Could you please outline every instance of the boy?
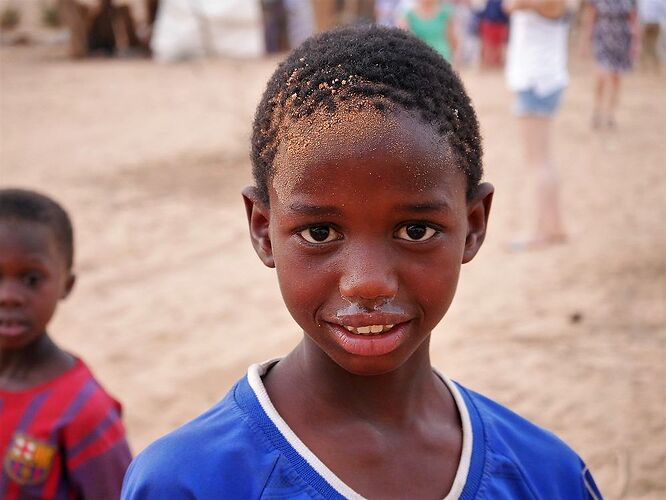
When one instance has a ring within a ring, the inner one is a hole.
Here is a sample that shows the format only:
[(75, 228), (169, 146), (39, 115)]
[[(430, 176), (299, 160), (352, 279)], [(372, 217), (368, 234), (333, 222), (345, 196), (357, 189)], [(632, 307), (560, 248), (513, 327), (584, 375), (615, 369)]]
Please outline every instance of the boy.
[(103, 390), (81, 360), (59, 348), (51, 339), (46, 329), (59, 301), (67, 297), (74, 285), (73, 262), (73, 230), (67, 213), (54, 201), (36, 192), (14, 189), (0, 189), (0, 452), (2, 456), (2, 470), (0, 474), (0, 497), (7, 500), (21, 498), (59, 498), (118, 499), (123, 475), (131, 459), (120, 415), (120, 405)]
[(438, 53), (402, 30), (355, 26), (312, 37), (289, 56), (272, 77), (255, 116), (252, 150), (255, 185), (243, 191), (253, 245), (263, 264), (275, 268), (285, 304), (305, 335), (288, 356), (252, 367), (221, 402), (193, 421), (151, 445), (131, 465), (122, 490), (124, 499), (229, 498), (595, 498), (596, 488), (580, 458), (556, 437), (433, 370), (429, 357), (430, 333), (446, 312), (454, 296), (461, 264), (472, 260), (484, 238), (494, 187), (481, 181), (481, 146), (476, 115), (459, 79)]

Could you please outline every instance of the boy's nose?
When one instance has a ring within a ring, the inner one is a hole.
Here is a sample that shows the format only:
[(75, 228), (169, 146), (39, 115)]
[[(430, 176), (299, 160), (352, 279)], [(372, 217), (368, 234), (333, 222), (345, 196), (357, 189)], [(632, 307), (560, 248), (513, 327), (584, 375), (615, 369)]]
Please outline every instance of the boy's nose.
[(350, 249), (346, 256), (346, 260), (339, 285), (340, 293), (345, 298), (357, 302), (374, 302), (392, 299), (398, 292), (398, 280), (393, 268), (388, 251), (375, 250), (366, 246), (362, 246), (356, 250)]
[(17, 285), (12, 284), (10, 281), (4, 280), (0, 280), (0, 307), (19, 307), (23, 305), (25, 301), (23, 294)]

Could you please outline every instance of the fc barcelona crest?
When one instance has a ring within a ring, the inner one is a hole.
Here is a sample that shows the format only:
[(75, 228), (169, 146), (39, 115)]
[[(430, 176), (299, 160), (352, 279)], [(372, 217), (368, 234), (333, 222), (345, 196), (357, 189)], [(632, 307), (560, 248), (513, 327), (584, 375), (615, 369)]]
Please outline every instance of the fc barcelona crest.
[(9, 477), (21, 485), (34, 485), (42, 483), (46, 478), (51, 467), (56, 449), (55, 447), (45, 442), (40, 441), (22, 433), (16, 433), (12, 443), (9, 447), (4, 462), (4, 468)]

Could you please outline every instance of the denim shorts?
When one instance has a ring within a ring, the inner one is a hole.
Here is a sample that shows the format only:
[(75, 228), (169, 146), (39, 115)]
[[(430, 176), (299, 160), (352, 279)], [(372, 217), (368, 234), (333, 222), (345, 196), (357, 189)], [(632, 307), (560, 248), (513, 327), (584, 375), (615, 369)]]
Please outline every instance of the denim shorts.
[(563, 94), (564, 88), (559, 89), (551, 93), (544, 96), (537, 94), (533, 88), (520, 91), (515, 93), (514, 111), (519, 116), (534, 115), (551, 116), (558, 107)]

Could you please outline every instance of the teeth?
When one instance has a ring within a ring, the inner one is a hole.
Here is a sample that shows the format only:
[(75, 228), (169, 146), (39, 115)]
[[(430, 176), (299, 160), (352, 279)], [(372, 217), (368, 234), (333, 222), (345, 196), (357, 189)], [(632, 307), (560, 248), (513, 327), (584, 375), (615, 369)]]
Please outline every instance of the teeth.
[(0, 319), (0, 325), (5, 326), (12, 326), (19, 325), (21, 324), (19, 320), (9, 319)]
[(388, 331), (395, 325), (391, 324), (386, 325), (370, 325), (358, 327), (346, 326), (345, 324), (345, 328), (349, 331), (355, 334), (364, 335), (369, 335), (382, 333)]

